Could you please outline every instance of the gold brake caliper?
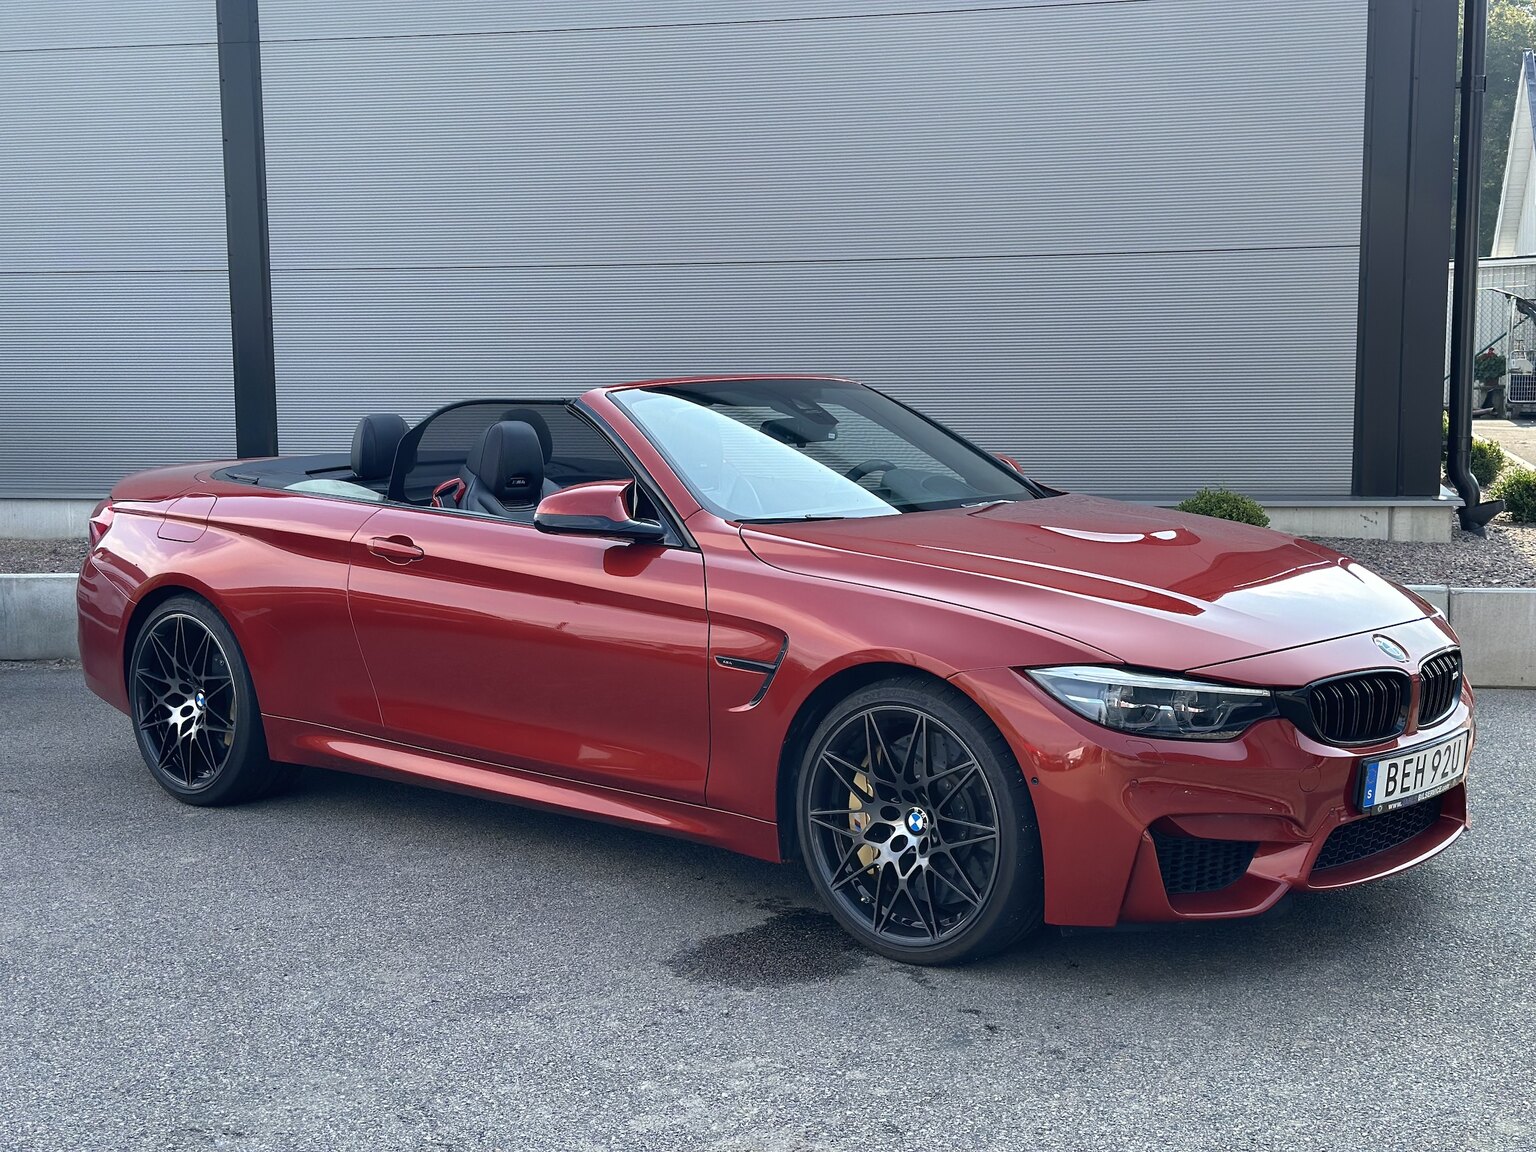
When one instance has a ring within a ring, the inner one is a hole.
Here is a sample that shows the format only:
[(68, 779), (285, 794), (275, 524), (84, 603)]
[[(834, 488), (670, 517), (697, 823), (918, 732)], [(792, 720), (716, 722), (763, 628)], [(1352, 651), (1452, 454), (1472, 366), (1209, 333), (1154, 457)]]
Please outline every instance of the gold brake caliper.
[[(872, 822), (867, 803), (867, 794), (874, 794), (874, 790), (865, 774), (861, 772), (855, 775), (853, 782), (856, 788), (864, 789), (866, 794), (854, 793), (850, 793), (848, 806), (852, 811), (850, 815), (850, 829), (861, 838)], [(859, 860), (866, 868), (873, 864), (878, 855), (878, 850), (874, 845), (866, 844), (858, 849)]]

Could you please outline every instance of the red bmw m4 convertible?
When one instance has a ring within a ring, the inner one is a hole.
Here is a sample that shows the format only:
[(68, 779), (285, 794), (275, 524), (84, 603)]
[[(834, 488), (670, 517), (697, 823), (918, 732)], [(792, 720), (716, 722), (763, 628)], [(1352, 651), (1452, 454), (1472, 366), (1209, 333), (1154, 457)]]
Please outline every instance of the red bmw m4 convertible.
[(596, 389), (573, 400), (480, 399), (444, 407), (413, 428), (393, 414), (365, 417), (347, 454), (248, 460), (155, 470), (126, 479), (96, 511), (78, 593), (81, 651), (89, 687), (132, 717), (141, 751), (160, 786), (192, 805), (259, 797), (294, 763), (378, 774), (675, 834), (776, 861), (801, 858), (825, 906), (863, 945), (903, 961), (944, 964), (996, 951), (1040, 924), (1091, 926), (1255, 915), (1292, 892), (1354, 885), (1422, 863), (1463, 833), (1473, 704), (1454, 634), (1432, 606), (1344, 557), (1302, 540), (1248, 526), (1054, 491), (885, 395), (840, 378), (742, 377), (657, 381)]

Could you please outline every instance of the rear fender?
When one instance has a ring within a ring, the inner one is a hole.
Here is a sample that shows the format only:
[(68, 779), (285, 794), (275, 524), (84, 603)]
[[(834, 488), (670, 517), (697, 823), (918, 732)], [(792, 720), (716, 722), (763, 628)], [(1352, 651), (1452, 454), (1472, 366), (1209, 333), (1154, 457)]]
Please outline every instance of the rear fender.
[(176, 562), (176, 552), (186, 546), (161, 536), (163, 506), (119, 506), (109, 532), (83, 563), (77, 589), (78, 637), (84, 677), (91, 690), (122, 711), (128, 711), (127, 666), (132, 640), (141, 622), (156, 603), (179, 591), (190, 591), (211, 602), (228, 620), (215, 591)]

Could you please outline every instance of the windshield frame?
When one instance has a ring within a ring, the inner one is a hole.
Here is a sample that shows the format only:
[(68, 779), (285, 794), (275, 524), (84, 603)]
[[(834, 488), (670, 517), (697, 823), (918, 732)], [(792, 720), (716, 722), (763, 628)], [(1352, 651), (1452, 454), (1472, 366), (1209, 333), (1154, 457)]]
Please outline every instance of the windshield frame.
[(948, 426), (896, 398), (860, 382), (840, 377), (797, 376), (743, 377), (713, 377), (706, 380), (671, 380), (613, 390), (608, 396), (630, 424), (659, 455), (679, 484), (702, 508), (729, 523), (744, 525), (761, 524), (812, 523), (854, 517), (814, 513), (754, 517), (741, 516), (723, 507), (700, 490), (672, 454), (634, 410), (630, 398), (637, 393), (672, 395), (686, 400), (688, 393), (731, 386), (756, 385), (771, 388), (780, 385), (812, 385), (872, 394), (941, 435), (1023, 492), (1019, 494), (979, 494), (908, 503), (905, 507), (888, 503), (890, 516), (1032, 499), (1043, 499), (1062, 494), (1035, 481)]

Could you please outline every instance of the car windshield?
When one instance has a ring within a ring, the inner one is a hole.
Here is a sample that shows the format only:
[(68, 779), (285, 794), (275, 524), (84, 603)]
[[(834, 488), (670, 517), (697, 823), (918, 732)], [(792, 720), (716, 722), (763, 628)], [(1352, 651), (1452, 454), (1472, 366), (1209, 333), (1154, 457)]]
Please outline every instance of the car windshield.
[(730, 521), (752, 522), (878, 516), (1034, 496), (1025, 482), (1007, 466), (885, 396), (858, 385), (838, 380), (733, 381), (623, 391), (613, 396), (661, 452), (701, 504)]

